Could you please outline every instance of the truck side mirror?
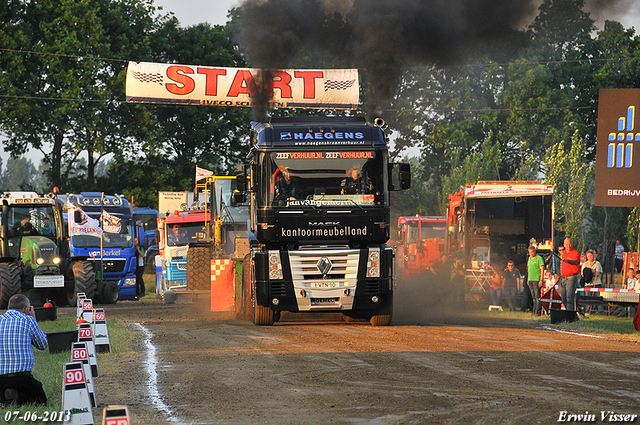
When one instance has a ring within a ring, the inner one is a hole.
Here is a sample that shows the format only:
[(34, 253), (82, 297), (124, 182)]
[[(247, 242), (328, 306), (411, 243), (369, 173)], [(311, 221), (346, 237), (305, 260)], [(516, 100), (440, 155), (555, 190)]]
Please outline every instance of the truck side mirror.
[(236, 174), (236, 187), (237, 191), (241, 192), (245, 192), (247, 190), (246, 165), (242, 165), (237, 167)]
[(79, 223), (82, 221), (82, 212), (79, 210), (74, 210), (74, 222)]
[(242, 192), (238, 190), (234, 190), (232, 194), (231, 201), (231, 205), (235, 207), (236, 206), (244, 204), (246, 201), (246, 194), (244, 191)]
[(400, 163), (400, 170), (399, 174), (400, 188), (402, 190), (409, 189), (411, 186), (411, 177), (410, 164), (408, 163)]
[(395, 191), (403, 190), (411, 188), (411, 178), (410, 163), (389, 163), (389, 178), (390, 180), (389, 184), (390, 190)]

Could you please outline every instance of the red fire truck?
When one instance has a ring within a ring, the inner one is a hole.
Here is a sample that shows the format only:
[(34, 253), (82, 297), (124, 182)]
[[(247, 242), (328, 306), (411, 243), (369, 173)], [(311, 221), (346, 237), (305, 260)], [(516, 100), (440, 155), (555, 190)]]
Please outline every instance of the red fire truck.
[(443, 216), (416, 216), (414, 217), (399, 217), (398, 222), (398, 243), (397, 247), (398, 269), (405, 276), (409, 276), (420, 273), (424, 270), (432, 266), (439, 261), (441, 255), (445, 249), (445, 245), (447, 218)]

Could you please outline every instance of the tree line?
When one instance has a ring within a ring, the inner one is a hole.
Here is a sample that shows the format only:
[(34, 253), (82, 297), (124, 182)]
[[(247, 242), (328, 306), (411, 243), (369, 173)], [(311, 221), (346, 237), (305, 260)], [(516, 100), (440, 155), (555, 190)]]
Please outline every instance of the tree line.
[[(126, 104), (124, 82), (128, 60), (233, 67), (250, 66), (238, 37), (242, 23), (242, 9), (231, 9), (226, 26), (202, 24), (183, 28), (174, 16), (157, 9), (151, 0), (58, 0), (43, 2), (0, 0), (0, 130), (5, 150), (11, 154), (0, 177), (0, 190), (33, 189), (47, 192), (56, 185), (63, 193), (94, 190), (133, 196), (138, 205), (156, 206), (158, 191), (188, 190), (193, 187), (195, 165), (223, 174), (231, 173), (245, 158), (249, 148), (248, 127), (252, 112), (242, 108)], [(405, 68), (381, 115), (392, 127), (393, 158), (405, 158), (413, 164), (413, 188), (407, 193), (393, 195), (394, 215), (444, 215), (448, 196), (462, 185), (480, 180), (542, 180), (556, 185), (557, 215), (560, 232), (576, 239), (579, 249), (587, 242), (602, 244), (608, 239), (622, 238), (627, 245), (636, 245), (639, 215), (636, 209), (592, 207), (598, 95), (600, 88), (640, 88), (640, 39), (633, 28), (624, 28), (619, 22), (607, 21), (599, 31), (580, 0), (544, 0), (534, 21), (506, 41), (479, 50), (460, 63), (445, 66), (413, 64)], [(350, 57), (329, 57), (309, 49), (288, 66), (311, 68), (351, 66)], [(43, 155), (43, 164), (17, 167), (20, 156), (33, 149)], [(299, 115), (333, 111), (278, 111), (271, 115)], [(368, 96), (367, 77), (362, 73), (363, 105)]]

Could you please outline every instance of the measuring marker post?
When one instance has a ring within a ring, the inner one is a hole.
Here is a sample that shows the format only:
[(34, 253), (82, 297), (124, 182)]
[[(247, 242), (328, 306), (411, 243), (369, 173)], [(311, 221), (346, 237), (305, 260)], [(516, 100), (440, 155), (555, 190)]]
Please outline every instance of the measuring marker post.
[(91, 368), (89, 361), (88, 351), (85, 342), (76, 342), (72, 344), (71, 357), (71, 362), (81, 362), (83, 365), (83, 371), (85, 375), (85, 379), (87, 384), (87, 388), (93, 408), (97, 408), (97, 401), (94, 387), (93, 382), (93, 378)]
[(82, 319), (92, 324), (93, 324), (93, 304), (91, 299), (85, 298), (82, 304)]
[(103, 308), (96, 308), (94, 314), (94, 324), (95, 344), (96, 352), (100, 353), (105, 352), (111, 352), (111, 348), (107, 324), (106, 320), (106, 316)]
[(95, 425), (90, 397), (87, 388), (82, 362), (70, 362), (64, 364), (63, 393), (62, 407), (65, 416), (64, 425)]
[(86, 344), (89, 359), (89, 363), (91, 367), (92, 377), (99, 377), (98, 369), (96, 352), (95, 347), (95, 341), (93, 335), (92, 326), (87, 323), (80, 323), (78, 331), (78, 342), (85, 342)]
[(110, 405), (105, 407), (103, 411), (103, 418), (102, 425), (130, 425), (130, 417), (128, 407), (125, 405)]
[(81, 319), (82, 317), (82, 305), (86, 297), (85, 293), (78, 293), (77, 296), (77, 312), (76, 316), (77, 320)]

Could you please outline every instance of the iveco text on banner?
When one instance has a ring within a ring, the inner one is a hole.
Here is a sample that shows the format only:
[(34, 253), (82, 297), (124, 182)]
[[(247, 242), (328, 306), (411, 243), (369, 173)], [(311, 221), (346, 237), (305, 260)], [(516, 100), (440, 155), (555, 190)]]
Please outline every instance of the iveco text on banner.
[[(126, 80), (126, 101), (133, 103), (160, 103), (217, 106), (253, 107), (257, 93), (255, 81), (262, 71), (258, 69), (238, 68), (135, 62), (129, 62)], [(273, 91), (267, 106), (282, 108), (357, 109), (359, 101), (358, 69), (326, 69), (324, 70), (271, 70)]]

